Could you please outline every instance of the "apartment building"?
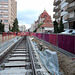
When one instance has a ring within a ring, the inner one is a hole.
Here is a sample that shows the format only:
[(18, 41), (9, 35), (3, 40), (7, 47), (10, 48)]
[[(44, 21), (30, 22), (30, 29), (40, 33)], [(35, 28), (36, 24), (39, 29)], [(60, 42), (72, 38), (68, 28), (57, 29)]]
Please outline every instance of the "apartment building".
[(75, 29), (75, 0), (67, 0), (65, 1), (69, 3), (67, 4), (69, 4), (67, 9), (65, 10), (68, 12), (66, 21), (68, 21), (69, 25), (70, 30), (71, 29)]
[(17, 16), (17, 2), (14, 0), (0, 0), (0, 21), (4, 24), (4, 28), (5, 32), (9, 31), (9, 24), (12, 29), (13, 23), (14, 21)]
[(60, 22), (61, 15), (63, 18), (64, 28), (67, 29), (75, 29), (74, 24), (75, 24), (74, 20), (75, 22), (75, 1), (73, 0), (54, 0), (54, 7), (55, 5), (54, 10), (55, 14), (53, 15), (53, 19), (54, 17), (59, 24)]

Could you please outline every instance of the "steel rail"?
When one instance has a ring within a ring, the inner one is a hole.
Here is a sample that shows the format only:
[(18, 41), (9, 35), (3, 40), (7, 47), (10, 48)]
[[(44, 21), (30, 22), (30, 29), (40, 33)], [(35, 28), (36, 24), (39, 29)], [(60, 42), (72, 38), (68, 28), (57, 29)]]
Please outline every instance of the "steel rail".
[(33, 75), (37, 75), (37, 74), (34, 62), (32, 51), (33, 49), (30, 41), (28, 37), (27, 38), (27, 43), (29, 50), (30, 58), (31, 62), (32, 70)]
[(20, 40), (16, 42), (16, 43), (7, 50), (7, 52), (6, 52), (1, 56), (0, 57), (0, 65), (4, 59), (5, 61), (5, 59), (12, 50), (17, 48), (17, 47), (23, 39), (22, 37)]

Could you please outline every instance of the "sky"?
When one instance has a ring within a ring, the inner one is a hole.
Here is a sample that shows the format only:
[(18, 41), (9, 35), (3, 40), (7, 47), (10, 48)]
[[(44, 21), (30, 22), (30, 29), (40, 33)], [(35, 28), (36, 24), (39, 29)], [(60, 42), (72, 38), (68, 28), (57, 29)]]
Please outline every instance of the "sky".
[(17, 2), (17, 16), (19, 23), (19, 25), (25, 25), (27, 29), (30, 28), (31, 24), (35, 23), (33, 22), (39, 19), (38, 18), (43, 11), (46, 10), (51, 17), (53, 21), (53, 4), (54, 0), (16, 0)]

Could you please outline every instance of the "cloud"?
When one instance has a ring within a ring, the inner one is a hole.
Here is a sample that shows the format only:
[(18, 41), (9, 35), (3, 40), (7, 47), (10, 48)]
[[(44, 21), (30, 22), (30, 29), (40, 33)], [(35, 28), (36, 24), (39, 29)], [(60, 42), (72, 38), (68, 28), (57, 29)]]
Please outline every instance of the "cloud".
[(32, 25), (30, 24), (34, 23), (34, 21), (38, 19), (38, 15), (39, 17), (40, 15), (44, 10), (45, 9), (49, 14), (52, 18), (53, 21), (53, 1), (55, 0), (16, 0), (17, 2), (17, 11), (18, 15), (17, 15), (19, 22), (19, 23), (23, 24)]
[(23, 23), (24, 22), (29, 24), (33, 23), (34, 20), (38, 18), (37, 11), (33, 10), (27, 10), (23, 11), (19, 11), (17, 17), (18, 15), (18, 18), (19, 22)]
[(28, 29), (32, 26), (31, 25), (24, 23), (23, 24), (19, 23), (19, 26), (25, 25), (27, 30)]

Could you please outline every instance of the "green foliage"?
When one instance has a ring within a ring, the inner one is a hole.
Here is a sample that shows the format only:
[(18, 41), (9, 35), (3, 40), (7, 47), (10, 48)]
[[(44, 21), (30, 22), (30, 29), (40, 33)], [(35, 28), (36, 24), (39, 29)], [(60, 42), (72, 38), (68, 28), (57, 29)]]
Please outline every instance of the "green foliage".
[(0, 21), (0, 32), (4, 32), (4, 23), (3, 25)]
[(60, 22), (59, 28), (58, 25), (57, 21), (54, 21), (54, 33), (59, 33), (64, 31), (64, 25), (62, 21), (62, 16)]
[(39, 24), (38, 27), (32, 32), (36, 32), (39, 27), (40, 29), (40, 27), (43, 23)]
[(62, 21), (62, 17), (61, 16), (60, 25), (60, 32), (63, 32), (64, 30), (64, 25)]
[(44, 24), (42, 23), (38, 25), (38, 27), (39, 29), (41, 25), (42, 25)]
[(9, 31), (11, 31), (11, 28), (9, 24)]
[(12, 29), (13, 32), (18, 32), (19, 30), (18, 22), (17, 18), (15, 18)]
[(36, 29), (32, 32), (36, 32), (37, 31), (37, 27)]
[(59, 29), (58, 28), (58, 24), (56, 20), (54, 22), (54, 33), (58, 33)]

